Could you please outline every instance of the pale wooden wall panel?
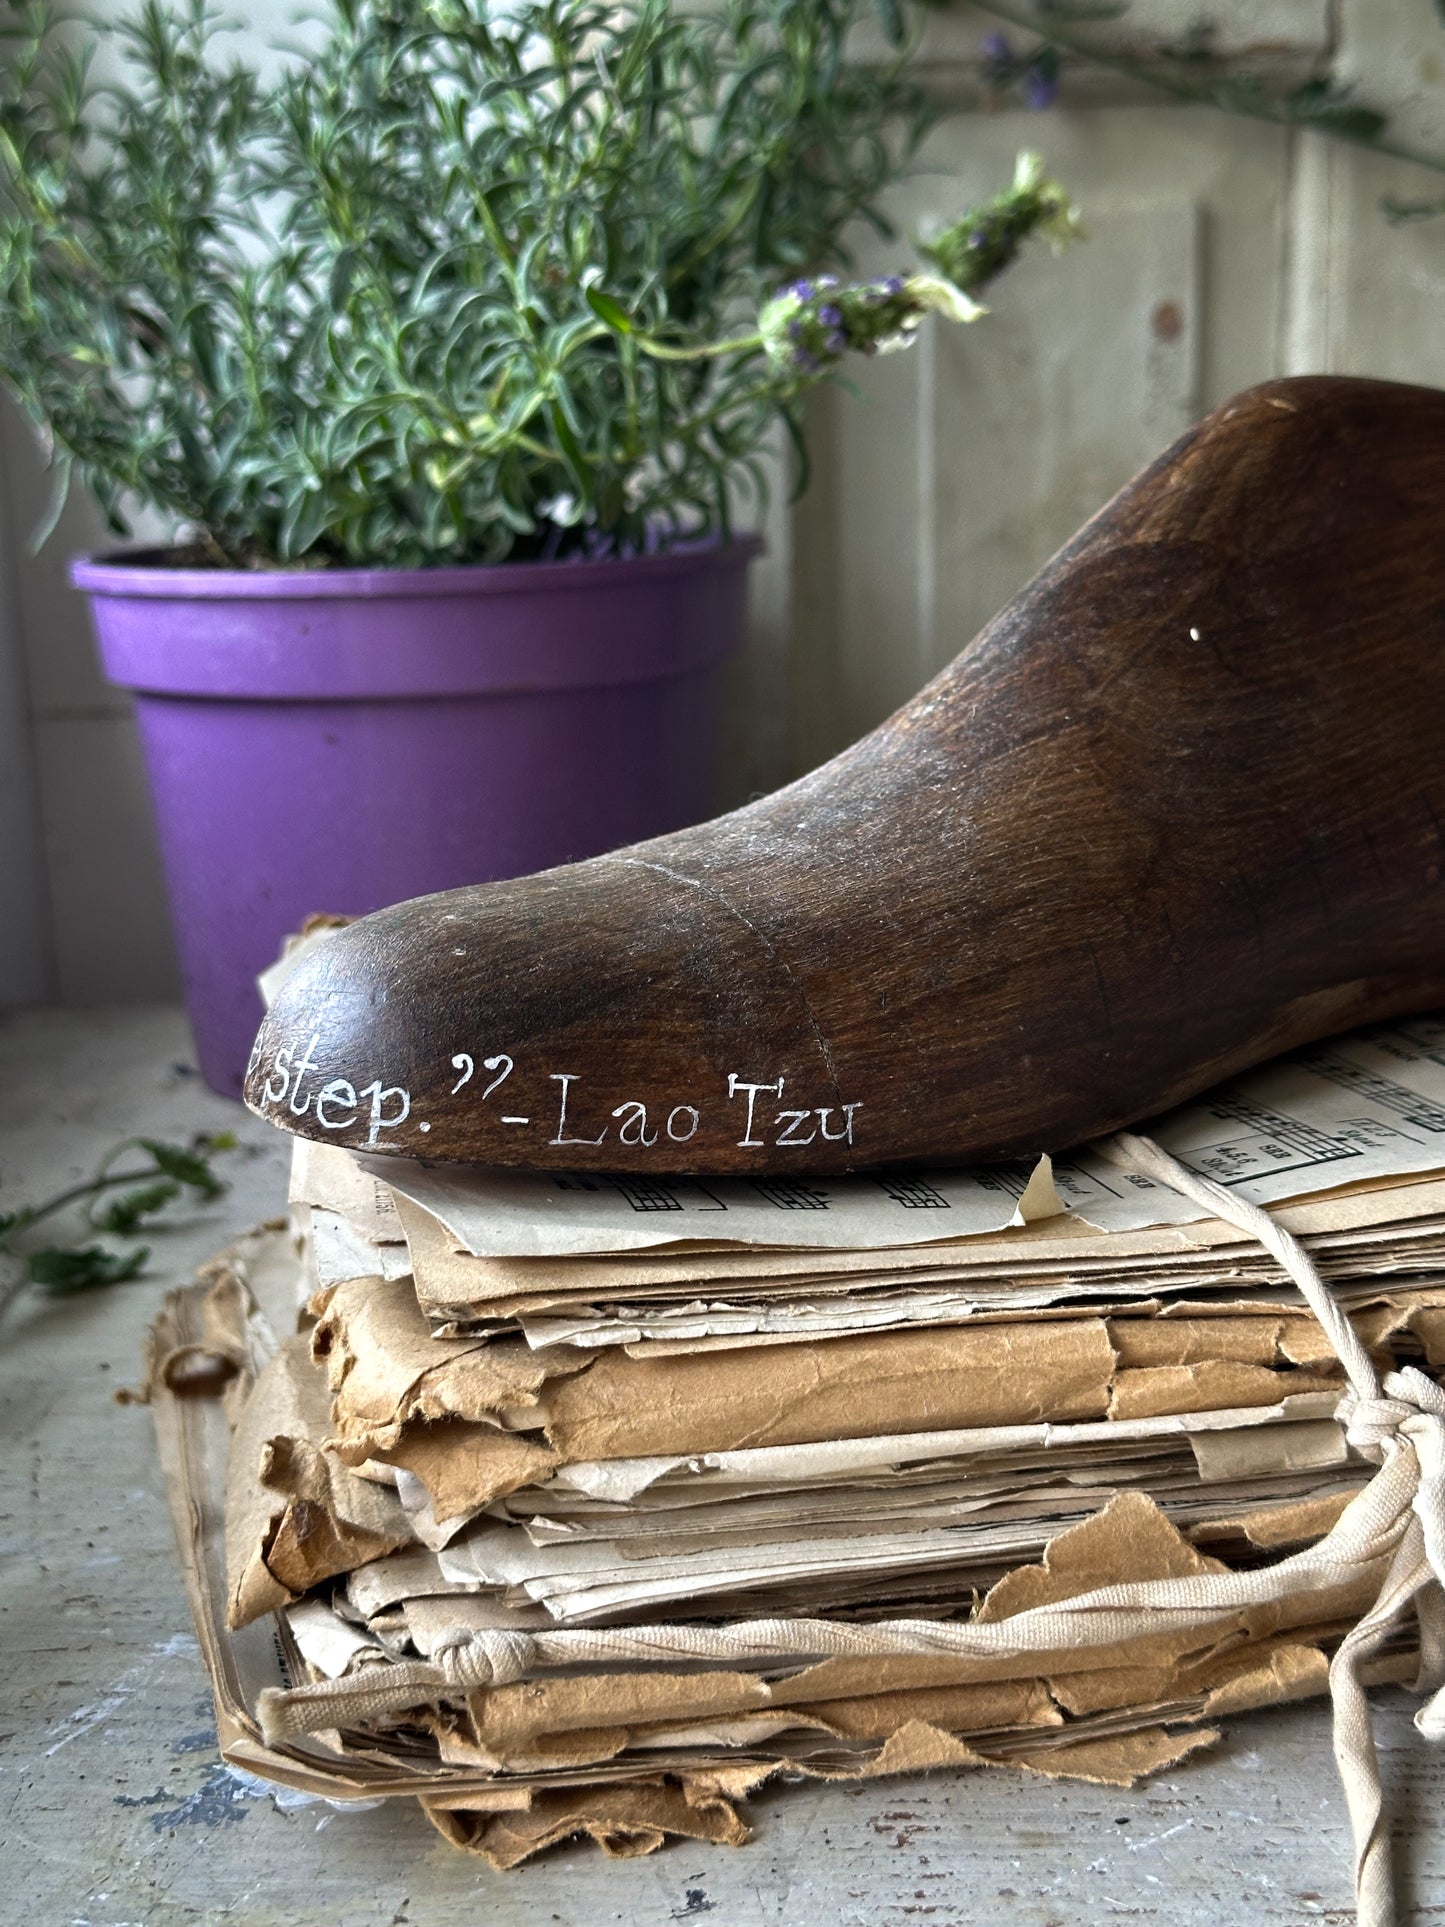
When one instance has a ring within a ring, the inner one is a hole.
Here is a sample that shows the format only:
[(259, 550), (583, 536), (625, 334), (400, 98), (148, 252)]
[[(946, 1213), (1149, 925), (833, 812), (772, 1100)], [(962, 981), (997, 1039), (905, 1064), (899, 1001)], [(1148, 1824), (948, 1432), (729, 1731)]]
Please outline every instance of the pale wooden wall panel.
[(178, 996), (180, 980), (165, 905), (159, 854), (129, 696), (106, 683), (99, 670), (85, 600), (68, 585), (68, 558), (111, 541), (92, 506), (77, 494), (51, 540), (38, 555), (30, 553), (29, 539), (45, 513), (50, 484), (33, 437), (13, 408), (0, 410), (0, 448), (9, 503), (7, 534), (14, 554), (18, 671), (28, 686), (33, 781), (46, 901), (32, 921), (33, 938), (50, 952), (45, 991), (67, 1003), (151, 1002)]
[[(1331, 67), (1336, 78), (1363, 98), (1390, 111), (1389, 138), (1436, 157), (1445, 154), (1445, 17), (1433, 0), (1333, 0), (1335, 15), (1334, 46)], [(1410, 198), (1441, 192), (1445, 179), (1415, 170), (1401, 182)]]
[(793, 582), (793, 514), (788, 500), (789, 472), (781, 429), (775, 437), (770, 465), (772, 485), (767, 501), (759, 507), (749, 496), (737, 505), (739, 526), (757, 528), (765, 543), (764, 553), (750, 572), (748, 633), (743, 651), (726, 673), (719, 747), (719, 806), (733, 808), (788, 781), (793, 773), (789, 694)]
[(154, 824), (137, 734), (130, 718), (96, 717), (41, 717), (35, 729), (36, 757), (60, 1002), (81, 1005), (154, 1002), (180, 994), (155, 838)]
[(1036, 567), (1074, 534), (1082, 520), (1187, 427), (1198, 411), (1196, 334), (1200, 210), (1189, 200), (1163, 200), (1136, 210), (1094, 215), (1090, 243), (1056, 264), (1036, 256), (1026, 264), (996, 319), (1014, 331), (1007, 355), (991, 353), (979, 330), (932, 331), (920, 373), (925, 381), (933, 361), (934, 460), (919, 486), (932, 492), (932, 550), (919, 555), (918, 575), (936, 611), (925, 642), (930, 668), (942, 667)]
[[(42, 1001), (55, 990), (28, 686), (17, 597), (13, 548), (6, 529), (0, 527), (0, 1006)], [(4, 506), (3, 474), (0, 474), (0, 514)]]
[[(1445, 202), (1445, 174), (1309, 136), (1299, 138), (1288, 282), (1290, 309), (1288, 364), (1291, 369), (1368, 374), (1445, 385), (1445, 218), (1395, 226), (1385, 217), (1384, 202)], [(1445, 160), (1445, 20), (1431, 0), (1339, 0), (1335, 73), (1361, 97), (1390, 109), (1389, 138)]]
[(1299, 251), (1291, 281), (1290, 369), (1297, 372), (1316, 371), (1365, 374), (1445, 386), (1445, 220), (1392, 225), (1382, 209), (1387, 197), (1413, 198), (1433, 191), (1445, 200), (1445, 177), (1433, 184), (1415, 167), (1367, 153), (1349, 153), (1312, 135), (1301, 138), (1299, 169)]
[[(1278, 370), (1283, 309), (1280, 261), (1289, 187), (1288, 136), (1274, 128), (1229, 121), (1205, 109), (1126, 107), (1044, 115), (959, 116), (937, 132), (918, 177), (894, 197), (901, 227), (913, 232), (994, 191), (1021, 147), (1036, 144), (1082, 202), (1090, 238), (1056, 259), (1037, 249), (990, 292), (991, 316), (963, 330), (934, 322), (918, 348), (865, 365), (858, 377), (865, 399), (830, 390), (813, 410), (814, 489), (795, 515), (795, 758), (806, 767), (878, 722), (963, 646), (1075, 529), (1209, 404)], [(896, 265), (905, 251), (870, 240), (860, 259), (870, 271)]]

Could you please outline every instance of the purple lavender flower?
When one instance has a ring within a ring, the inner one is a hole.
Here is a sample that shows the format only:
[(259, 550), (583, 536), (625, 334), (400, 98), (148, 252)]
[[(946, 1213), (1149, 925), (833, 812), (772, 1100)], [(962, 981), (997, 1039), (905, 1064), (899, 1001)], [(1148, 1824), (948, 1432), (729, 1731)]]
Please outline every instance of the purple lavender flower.
[[(794, 385), (825, 373), (852, 354), (873, 355), (908, 345), (926, 314), (937, 313), (965, 322), (982, 312), (958, 288), (936, 275), (893, 275), (856, 282), (831, 283), (837, 292), (829, 295), (820, 280), (787, 286), (759, 309), (759, 339), (773, 369)], [(800, 288), (810, 287), (810, 299), (803, 298)]]
[(809, 280), (804, 279), (792, 284), (792, 291), (800, 300), (805, 302), (812, 299), (814, 292), (813, 284)]
[(981, 44), (981, 53), (987, 63), (997, 66), (1007, 65), (1013, 58), (1013, 47), (1007, 35), (1000, 31), (993, 31), (986, 35)]
[(1031, 111), (1042, 111), (1052, 106), (1058, 97), (1059, 85), (1056, 75), (1031, 66), (1024, 78), (1022, 91), (1025, 107)]

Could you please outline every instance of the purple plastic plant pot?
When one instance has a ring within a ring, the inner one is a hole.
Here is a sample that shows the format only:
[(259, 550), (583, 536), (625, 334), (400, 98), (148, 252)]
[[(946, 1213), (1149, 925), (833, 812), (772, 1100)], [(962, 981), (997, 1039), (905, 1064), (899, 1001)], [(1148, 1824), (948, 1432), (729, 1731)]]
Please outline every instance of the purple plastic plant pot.
[(410, 896), (550, 868), (700, 820), (713, 810), (718, 670), (743, 637), (747, 566), (761, 546), (750, 538), (629, 559), (423, 570), (211, 571), (168, 567), (163, 553), (139, 551), (76, 561), (71, 580), (89, 594), (102, 663), (110, 681), (134, 691), (201, 1074), (220, 1093), (237, 1096), (261, 1010), (254, 978), (275, 958), (282, 938), (313, 912), (365, 913)]

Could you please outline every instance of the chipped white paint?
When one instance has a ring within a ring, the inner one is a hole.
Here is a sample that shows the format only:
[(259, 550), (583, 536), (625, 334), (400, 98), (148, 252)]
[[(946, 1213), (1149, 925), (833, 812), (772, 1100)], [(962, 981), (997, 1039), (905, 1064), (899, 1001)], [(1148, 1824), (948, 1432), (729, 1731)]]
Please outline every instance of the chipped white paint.
[[(152, 1645), (148, 1655), (113, 1681), (108, 1692), (93, 1703), (80, 1706), (50, 1728), (48, 1736), (60, 1735), (46, 1750), (46, 1757), (52, 1757), (74, 1741), (83, 1737), (112, 1718), (147, 1681), (159, 1661), (198, 1655), (198, 1642), (193, 1634), (180, 1632), (161, 1644)], [(80, 1562), (82, 1571), (123, 1563), (120, 1554)]]

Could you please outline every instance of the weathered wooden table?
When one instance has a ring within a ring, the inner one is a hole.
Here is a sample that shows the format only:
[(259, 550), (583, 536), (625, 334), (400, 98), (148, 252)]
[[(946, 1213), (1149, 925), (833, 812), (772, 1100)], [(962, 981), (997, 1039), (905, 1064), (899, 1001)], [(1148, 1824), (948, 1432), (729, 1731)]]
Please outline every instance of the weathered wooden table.
[[(239, 1230), (282, 1209), (287, 1157), (284, 1141), (199, 1085), (180, 1015), (163, 1010), (92, 1013), (41, 1011), (0, 1018), (0, 1209), (80, 1177), (118, 1137), (137, 1132), (180, 1139), (196, 1129), (232, 1127), (244, 1149), (227, 1163), (233, 1187), (222, 1203), (155, 1235), (148, 1277), (68, 1303), (26, 1294), (0, 1324), (0, 1923), (40, 1927), (137, 1927), (197, 1920), (269, 1927), (577, 1927), (714, 1918), (718, 1926), (988, 1923), (997, 1927), (1065, 1927), (1114, 1919), (1192, 1926), (1351, 1919), (1348, 1838), (1322, 1704), (1237, 1719), (1216, 1751), (1130, 1793), (1004, 1772), (774, 1791), (754, 1802), (755, 1842), (740, 1852), (681, 1844), (647, 1859), (608, 1863), (592, 1847), (570, 1847), (506, 1877), (448, 1848), (411, 1805), (343, 1811), (239, 1777), (217, 1763), (208, 1694), (175, 1564), (145, 1408), (115, 1403), (115, 1389), (137, 1381), (142, 1334), (162, 1291)], [(1381, 1694), (1377, 1726), (1398, 1839), (1403, 1920), (1445, 1918), (1445, 1756), (1431, 1754), (1410, 1728), (1410, 1700)]]

